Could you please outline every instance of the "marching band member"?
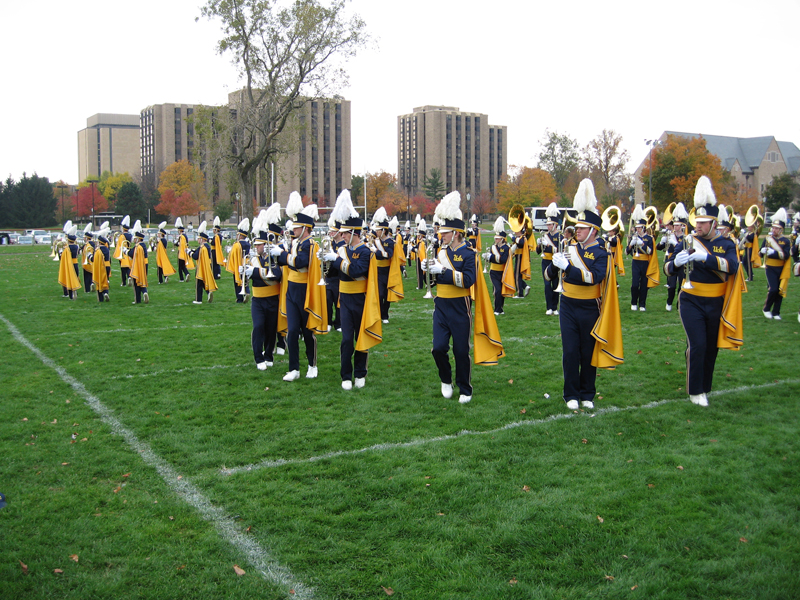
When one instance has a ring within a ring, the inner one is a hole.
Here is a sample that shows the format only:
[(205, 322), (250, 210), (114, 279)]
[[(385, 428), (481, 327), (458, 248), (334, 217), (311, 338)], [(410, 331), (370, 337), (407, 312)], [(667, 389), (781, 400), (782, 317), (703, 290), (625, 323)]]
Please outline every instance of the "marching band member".
[(318, 286), (317, 282), (321, 276), (320, 262), (317, 256), (318, 246), (311, 236), (311, 232), (318, 215), (318, 209), (315, 203), (303, 208), (299, 192), (291, 192), (286, 208), (286, 213), (293, 221), (294, 239), (290, 250), (284, 250), (276, 246), (272, 248), (271, 255), (277, 259), (279, 265), (289, 267), (288, 280), (286, 291), (287, 342), (289, 358), (289, 370), (282, 380), (289, 382), (299, 379), (299, 337), (303, 337), (308, 363), (307, 378), (316, 378), (318, 374), (316, 334), (327, 334), (327, 311), (324, 286)]
[(504, 314), (504, 301), (506, 296), (511, 297), (514, 293), (513, 270), (509, 261), (510, 255), (513, 251), (513, 247), (510, 248), (506, 241), (506, 234), (504, 228), (505, 221), (501, 215), (494, 223), (494, 242), (489, 251), (483, 254), (483, 259), (490, 263), (490, 278), (493, 284), (494, 302), (494, 315)]
[(752, 282), (754, 279), (754, 268), (761, 268), (761, 261), (759, 253), (753, 249), (758, 246), (758, 237), (756, 231), (756, 223), (747, 226), (747, 231), (739, 243), (743, 250), (742, 255), (742, 263), (744, 267), (747, 281)]
[[(631, 310), (644, 312), (646, 308), (646, 300), (649, 287), (654, 287), (648, 276), (650, 275), (652, 259), (655, 258), (653, 238), (645, 231), (647, 222), (641, 205), (637, 205), (633, 214), (633, 218), (635, 225), (635, 234), (631, 236), (626, 252), (632, 256)], [(656, 259), (656, 275), (659, 273)]]
[(98, 235), (97, 246), (92, 256), (92, 277), (95, 284), (95, 288), (98, 298), (98, 302), (109, 302), (109, 281), (111, 270), (111, 255), (109, 245), (108, 235), (111, 231), (103, 227)]
[(736, 244), (716, 234), (715, 225), (719, 212), (710, 180), (705, 176), (701, 176), (697, 184), (694, 197), (695, 215), (695, 233), (683, 239), (687, 248), (680, 251), (664, 267), (666, 274), (674, 274), (676, 269), (688, 264), (685, 282), (681, 289), (679, 311), (687, 339), (686, 362), (687, 390), (692, 403), (702, 406), (708, 406), (707, 394), (711, 391), (714, 369), (719, 348), (738, 349), (743, 343), (741, 300), (742, 278)]
[[(330, 327), (334, 328), (337, 332), (341, 332), (341, 314), (339, 306), (339, 286), (340, 282), (338, 269), (333, 268), (329, 268), (325, 276), (326, 290), (326, 304), (329, 317)], [(328, 234), (331, 239), (331, 243), (333, 252), (337, 252), (339, 248), (346, 245), (342, 238), (342, 234), (340, 230), (340, 223), (331, 215), (328, 222)]]
[(73, 225), (71, 220), (68, 220), (64, 226), (63, 230), (66, 235), (67, 241), (61, 254), (59, 268), (58, 280), (62, 287), (63, 293), (63, 298), (76, 299), (76, 292), (81, 286), (79, 277), (78, 258), (79, 249), (76, 243), (77, 239), (77, 226)]
[(688, 214), (684, 205), (681, 201), (676, 206), (673, 212), (672, 231), (672, 235), (674, 238), (674, 243), (665, 244), (666, 249), (665, 253), (664, 272), (667, 277), (667, 284), (668, 290), (667, 294), (666, 311), (671, 312), (676, 294), (683, 282), (684, 276), (684, 267), (674, 267), (671, 273), (666, 270), (667, 263), (674, 260), (675, 255), (679, 252), (684, 249), (685, 228), (688, 224)]
[(169, 259), (167, 252), (167, 233), (165, 229), (167, 222), (163, 220), (158, 227), (156, 246), (156, 257), (157, 271), (159, 284), (168, 282), (168, 278), (176, 272)]
[[(668, 259), (668, 257), (674, 253), (678, 242), (676, 232), (674, 210), (670, 221), (664, 222), (665, 230), (662, 234), (660, 239), (656, 245), (656, 251), (664, 251), (664, 264)], [(675, 287), (678, 277), (672, 276), (667, 278), (668, 297), (665, 309), (668, 312), (672, 310), (672, 305), (675, 294)]]
[[(249, 296), (249, 288), (244, 284), (240, 271), (240, 267), (246, 263), (251, 249), (249, 240), (250, 224), (249, 218), (245, 217), (239, 223), (237, 229), (237, 241), (232, 245), (225, 263), (226, 270), (233, 275), (234, 290), (236, 303), (247, 303)], [(244, 290), (244, 294), (239, 293)]]
[(787, 220), (787, 214), (785, 208), (781, 208), (773, 214), (771, 222), (771, 230), (764, 240), (760, 253), (765, 259), (768, 293), (763, 309), (763, 313), (766, 318), (781, 320), (780, 311), (783, 298), (786, 296), (791, 267), (790, 259), (792, 246), (790, 240), (783, 235)]
[(505, 355), (488, 295), (488, 290), (483, 275), (478, 273), (474, 250), (464, 242), (464, 224), (460, 207), (460, 192), (454, 191), (445, 196), (437, 206), (435, 214), (441, 223), (442, 247), (429, 269), (431, 273), (437, 275), (437, 295), (434, 301), (432, 354), (438, 370), (443, 398), (452, 398), (453, 384), (452, 370), (448, 355), (451, 337), (455, 368), (455, 383), (460, 390), (459, 403), (464, 404), (471, 402), (473, 392), (469, 351), (469, 336), (472, 323), (470, 289), (476, 284), (475, 297), (476, 301), (473, 342), (476, 364), (497, 364), (498, 360)]
[(253, 326), (251, 340), (256, 366), (259, 370), (265, 370), (273, 365), (273, 354), (275, 346), (278, 326), (279, 305), (282, 271), (272, 260), (266, 250), (266, 243), (273, 244), (277, 242), (277, 235), (281, 230), (279, 223), (280, 217), (280, 204), (274, 203), (266, 210), (262, 210), (254, 222), (253, 229), (255, 237), (253, 244), (256, 255), (249, 264), (241, 267), (244, 275), (252, 284), (253, 296), (251, 306), (251, 315)]
[[(395, 215), (389, 222), (389, 232), (386, 234), (393, 238), (395, 250), (391, 259), (390, 263), (387, 287), (387, 301), (390, 306), (393, 302), (398, 302), (404, 299), (403, 269), (406, 263), (406, 257), (404, 252), (402, 252), (402, 235), (398, 232), (399, 222)], [(388, 322), (388, 305), (385, 314)]]
[(564, 375), (563, 397), (569, 410), (576, 410), (581, 406), (588, 409), (594, 409), (597, 368), (613, 369), (624, 361), (615, 269), (603, 244), (597, 242), (602, 220), (596, 209), (597, 202), (591, 180), (585, 178), (580, 184), (572, 205), (578, 212), (578, 220), (575, 226), (575, 243), (568, 245), (566, 253), (556, 252), (544, 276), (551, 280), (562, 278), (563, 291), (559, 318), (562, 342), (562, 368)]
[(322, 258), (339, 272), (339, 283), (342, 339), (340, 345), (340, 374), (344, 391), (364, 387), (368, 365), (368, 350), (382, 341), (382, 329), (380, 315), (378, 264), (375, 257), (361, 239), (362, 222), (353, 206), (349, 191), (345, 189), (339, 194), (331, 217), (341, 223), (340, 232), (346, 244), (337, 251), (330, 251)]
[(559, 211), (555, 202), (551, 202), (548, 206), (545, 213), (547, 220), (546, 224), (547, 230), (545, 234), (541, 236), (537, 242), (536, 251), (541, 257), (542, 276), (544, 281), (544, 292), (546, 304), (546, 315), (559, 315), (558, 310), (559, 294), (555, 292), (557, 285), (556, 280), (546, 280), (545, 273), (552, 261), (552, 257), (553, 253), (559, 251), (559, 246), (561, 242), (561, 236), (558, 232), (559, 220)]
[(141, 221), (137, 220), (133, 229), (133, 242), (127, 253), (131, 261), (130, 273), (129, 277), (133, 282), (135, 297), (133, 304), (138, 304), (142, 302), (149, 303), (149, 295), (147, 290), (148, 284), (147, 278), (148, 258), (147, 250), (141, 225)]
[(615, 268), (616, 274), (621, 276), (625, 276), (625, 271), (623, 259), (622, 244), (623, 246), (621, 229), (618, 223), (604, 236), (606, 239), (606, 248), (610, 255)]
[(478, 226), (478, 220), (477, 215), (473, 214), (470, 221), (471, 223), (470, 227), (466, 231), (466, 235), (468, 243), (476, 253), (481, 253), (481, 234), (480, 229)]
[[(792, 250), (792, 257), (794, 261), (793, 272), (795, 276), (800, 277), (800, 212), (796, 212), (794, 216), (794, 223), (792, 237), (793, 241)], [(800, 322), (800, 309), (798, 315), (798, 322)]]
[(221, 279), (221, 265), (225, 263), (224, 251), (222, 243), (220, 221), (219, 216), (215, 216), (213, 223), (213, 232), (210, 238), (212, 268), (215, 279)]
[(417, 280), (417, 290), (425, 289), (425, 274), (422, 268), (422, 261), (426, 254), (426, 245), (427, 225), (423, 218), (418, 222), (416, 238), (412, 245), (412, 254), (415, 260)]
[(185, 229), (183, 225), (180, 216), (176, 220), (175, 226), (178, 230), (178, 239), (173, 242), (174, 246), (178, 247), (178, 271), (180, 283), (188, 281), (189, 275), (189, 270), (195, 268), (190, 255), (188, 245), (188, 239), (185, 233)]
[(206, 230), (207, 226), (206, 221), (203, 221), (197, 229), (199, 246), (191, 252), (191, 257), (196, 261), (197, 265), (195, 274), (196, 284), (196, 297), (192, 304), (202, 304), (203, 291), (206, 292), (209, 304), (213, 302), (213, 293), (218, 289), (211, 264), (211, 248), (209, 242), (209, 236)]
[(516, 246), (513, 263), (517, 293), (516, 298), (524, 298), (529, 294), (530, 288), (526, 282), (531, 279), (530, 270), (530, 251), (527, 240), (527, 233), (524, 227), (518, 232), (513, 232), (513, 242), (512, 246)]
[(129, 231), (130, 225), (130, 216), (126, 215), (121, 222), (121, 232), (118, 236), (116, 242), (116, 249), (114, 257), (120, 262), (121, 282), (121, 288), (133, 284), (129, 280), (130, 269), (131, 265), (128, 253), (133, 239)]
[(407, 278), (407, 263), (409, 262), (410, 246), (412, 239), (410, 221), (407, 220), (401, 235), (402, 239), (402, 254), (407, 260), (401, 264), (401, 269), (403, 278)]
[(383, 323), (388, 323), (389, 302), (387, 298), (388, 293), (389, 273), (392, 259), (395, 253), (395, 241), (390, 232), (388, 216), (384, 207), (379, 207), (373, 215), (372, 228), (376, 232), (375, 237), (370, 249), (377, 261), (379, 298), (381, 318)]
[(82, 259), (84, 290), (86, 294), (90, 293), (95, 288), (92, 280), (92, 256), (95, 250), (96, 243), (93, 239), (92, 230), (92, 223), (88, 223), (84, 230), (84, 244), (81, 250)]

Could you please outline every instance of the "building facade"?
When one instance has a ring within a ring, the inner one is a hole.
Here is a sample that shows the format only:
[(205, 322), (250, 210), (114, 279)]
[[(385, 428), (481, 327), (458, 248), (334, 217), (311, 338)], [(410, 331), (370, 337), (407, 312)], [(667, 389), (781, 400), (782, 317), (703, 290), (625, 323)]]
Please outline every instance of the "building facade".
[(142, 179), (152, 178), (156, 181), (165, 168), (174, 163), (183, 160), (194, 162), (194, 125), (190, 118), (195, 110), (192, 104), (174, 104), (168, 103), (148, 106), (140, 112), (140, 166)]
[(105, 170), (112, 173), (128, 173), (133, 176), (139, 174), (139, 115), (107, 114), (100, 113), (87, 118), (87, 128), (78, 131), (78, 157), (80, 182), (90, 177), (98, 179)]
[[(794, 143), (778, 141), (772, 136), (749, 138), (742, 138), (670, 131), (664, 131), (657, 141), (664, 143), (669, 135), (693, 139), (700, 138), (705, 140), (708, 151), (719, 158), (723, 167), (731, 173), (736, 181), (740, 191), (753, 191), (763, 203), (763, 192), (775, 176), (788, 172), (797, 180), (800, 175), (800, 150)], [(647, 196), (645, 183), (641, 181), (641, 172), (648, 163), (650, 156), (646, 156), (636, 170), (635, 203), (645, 203)]]
[(507, 126), (490, 125), (486, 114), (459, 111), (458, 107), (434, 106), (424, 106), (413, 109), (412, 113), (398, 116), (398, 185), (407, 195), (415, 195), (421, 192), (426, 177), (430, 177), (432, 169), (438, 169), (447, 191), (459, 190), (463, 195), (469, 193), (475, 195), (487, 189), (495, 199), (497, 184), (507, 171)]

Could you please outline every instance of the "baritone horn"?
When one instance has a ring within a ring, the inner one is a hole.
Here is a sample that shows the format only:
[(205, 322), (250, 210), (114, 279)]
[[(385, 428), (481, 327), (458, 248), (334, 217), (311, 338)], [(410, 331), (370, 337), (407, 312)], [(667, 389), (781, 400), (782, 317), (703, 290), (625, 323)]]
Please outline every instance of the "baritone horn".
[(758, 206), (759, 205), (753, 204), (748, 209), (745, 215), (745, 224), (747, 227), (754, 226), (754, 230), (757, 238), (760, 234), (764, 223), (764, 217), (760, 213)]
[(620, 208), (613, 204), (604, 210), (601, 216), (601, 225), (604, 231), (610, 231), (617, 227), (619, 227), (620, 234), (624, 232), (624, 225), (621, 220), (622, 217)]
[(526, 213), (521, 204), (514, 204), (511, 209), (508, 216), (508, 223), (514, 233), (517, 234), (522, 233), (525, 237), (529, 243), (533, 235), (533, 224), (531, 218)]

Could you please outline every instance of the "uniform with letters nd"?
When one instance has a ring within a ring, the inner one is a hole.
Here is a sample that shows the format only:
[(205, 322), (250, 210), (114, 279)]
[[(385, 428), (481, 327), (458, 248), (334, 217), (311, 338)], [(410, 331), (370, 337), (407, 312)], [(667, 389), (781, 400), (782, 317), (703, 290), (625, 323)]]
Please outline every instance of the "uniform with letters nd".
[(687, 340), (686, 359), (686, 386), (691, 402), (701, 406), (708, 406), (707, 394), (711, 391), (715, 364), (719, 348), (738, 349), (743, 343), (741, 295), (743, 284), (736, 243), (717, 234), (716, 225), (719, 210), (710, 180), (701, 175), (696, 186), (694, 199), (695, 213), (695, 232), (684, 237), (684, 248), (665, 264), (664, 270), (669, 275), (675, 274), (677, 269), (686, 265), (685, 279), (679, 297), (679, 312)]
[(597, 368), (613, 369), (623, 362), (623, 352), (615, 267), (603, 243), (597, 242), (603, 218), (596, 212), (597, 202), (591, 180), (585, 178), (580, 184), (572, 205), (578, 213), (574, 242), (569, 245), (566, 253), (556, 253), (544, 276), (551, 281), (561, 277), (563, 289), (559, 318), (562, 342), (562, 367), (564, 379), (563, 397), (569, 410), (576, 410), (581, 406), (588, 409), (594, 408)]
[(788, 284), (791, 272), (791, 253), (792, 245), (790, 240), (783, 233), (788, 220), (785, 208), (780, 208), (773, 216), (771, 222), (771, 230), (764, 240), (760, 253), (764, 261), (768, 286), (768, 291), (763, 310), (764, 317), (776, 320), (782, 320), (780, 315), (782, 302), (786, 296)]

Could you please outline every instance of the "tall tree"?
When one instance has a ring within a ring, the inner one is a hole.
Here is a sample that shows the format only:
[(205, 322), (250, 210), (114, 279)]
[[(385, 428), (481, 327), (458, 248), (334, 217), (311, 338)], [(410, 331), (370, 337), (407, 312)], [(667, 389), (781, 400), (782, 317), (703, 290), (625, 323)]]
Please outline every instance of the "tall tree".
[(498, 183), (497, 193), (498, 197), (498, 210), (502, 213), (508, 213), (514, 204), (520, 204), (525, 207), (542, 206), (558, 200), (558, 193), (555, 182), (551, 174), (540, 168), (521, 167), (512, 177), (506, 176)]
[(172, 191), (175, 198), (181, 198), (187, 194), (197, 205), (198, 209), (185, 213), (168, 213), (174, 216), (180, 216), (190, 214), (194, 214), (206, 208), (207, 198), (204, 175), (200, 168), (186, 160), (182, 160), (171, 164), (161, 173), (158, 191), (163, 196), (168, 190)]
[(472, 198), (472, 202), (471, 211), (481, 219), (486, 215), (493, 214), (498, 206), (492, 197), (492, 196), (489, 190), (481, 190), (476, 196)]
[(202, 16), (220, 21), (224, 35), (217, 45), (219, 54), (230, 53), (245, 84), (241, 91), (232, 95), (233, 103), (225, 110), (198, 110), (198, 132), (203, 140), (201, 146), (207, 163), (221, 163), (236, 174), (243, 198), (254, 199), (258, 172), (287, 150), (281, 135), (294, 114), (301, 110), (308, 98), (330, 97), (347, 82), (347, 75), (341, 65), (366, 43), (366, 24), (356, 14), (347, 20), (344, 9), (347, 0), (334, 0), (325, 7), (316, 0), (296, 0), (284, 6), (267, 0), (208, 0), (201, 10)]
[(16, 183), (10, 176), (6, 181), (0, 194), (0, 226), (6, 227), (19, 228), (45, 227), (55, 225), (57, 221), (55, 215), (57, 201), (53, 193), (53, 187), (47, 178), (40, 177), (35, 174), (29, 178), (24, 172), (23, 177)]
[(621, 148), (622, 136), (611, 130), (604, 130), (583, 149), (583, 156), (584, 166), (594, 184), (597, 196), (601, 203), (608, 205), (619, 202), (628, 197), (633, 178), (626, 172), (629, 159), (628, 151)]
[(101, 176), (97, 184), (98, 188), (103, 196), (106, 198), (111, 205), (115, 205), (117, 194), (121, 187), (126, 183), (134, 181), (128, 172), (122, 173), (112, 173), (108, 171), (104, 171)]
[(441, 178), (441, 170), (437, 168), (432, 168), (430, 171), (430, 176), (423, 175), (423, 181), (422, 190), (425, 196), (432, 201), (437, 202), (445, 195), (446, 185)]
[(161, 195), (160, 203), (156, 207), (158, 214), (168, 215), (173, 219), (179, 216), (193, 215), (197, 215), (202, 209), (199, 203), (187, 191), (179, 196), (171, 189), (166, 189)]
[(396, 186), (396, 175), (382, 171), (378, 173), (367, 173), (367, 211), (370, 217), (381, 204), (387, 192)]
[(800, 185), (798, 185), (790, 174), (787, 172), (774, 177), (770, 183), (766, 187), (763, 193), (765, 209), (773, 213), (782, 207), (789, 208), (792, 204), (800, 195)]
[[(147, 221), (148, 213), (148, 208), (146, 204), (140, 187), (132, 181), (127, 181), (121, 185), (115, 193), (116, 199), (116, 204), (115, 209), (118, 213), (123, 215), (128, 214), (133, 221), (140, 218), (143, 222)], [(151, 218), (155, 217), (155, 213), (152, 213)]]
[(566, 134), (561, 135), (554, 131), (545, 130), (545, 136), (540, 142), (542, 148), (539, 154), (537, 167), (550, 173), (555, 182), (560, 194), (564, 197), (564, 188), (570, 174), (579, 168), (579, 146), (577, 141)]
[(100, 192), (96, 185), (90, 186), (79, 187), (72, 199), (75, 213), (79, 219), (89, 218), (100, 213), (108, 210), (108, 201)]
[(733, 204), (736, 199), (736, 186), (732, 176), (721, 165), (720, 159), (708, 151), (704, 138), (690, 138), (668, 134), (667, 140), (652, 152), (652, 199), (649, 196), (651, 165), (646, 164), (642, 170), (640, 177), (648, 203), (662, 211), (670, 202), (683, 202), (687, 209), (691, 209), (696, 185), (700, 176), (705, 175), (711, 180), (718, 202), (724, 204)]
[(418, 213), (422, 218), (426, 219), (427, 226), (431, 227), (431, 219), (434, 213), (436, 206), (436, 202), (429, 200), (425, 195), (415, 195), (410, 200), (411, 215), (415, 217)]
[(358, 205), (363, 200), (364, 196), (364, 177), (360, 175), (351, 175), (351, 183), (350, 192), (354, 205)]

